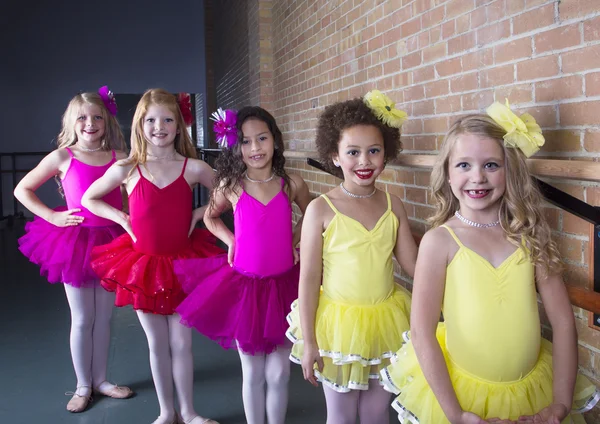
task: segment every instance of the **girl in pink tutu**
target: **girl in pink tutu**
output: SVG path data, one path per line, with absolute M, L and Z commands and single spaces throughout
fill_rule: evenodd
M 123 232 L 121 228 L 110 221 L 94 215 L 81 204 L 81 196 L 93 182 L 102 176 L 115 161 L 126 156 L 125 152 L 115 149 L 125 149 L 124 139 L 115 116 L 117 111 L 113 95 L 105 86 L 96 93 L 82 93 L 75 96 L 70 102 L 63 116 L 62 129 L 58 137 L 58 148 L 47 156 L 19 182 L 14 192 L 15 197 L 37 217 L 25 226 L 26 234 L 18 240 L 21 252 L 40 267 L 41 273 L 51 283 L 63 283 L 71 312 L 70 348 L 77 381 L 76 389 L 67 405 L 69 412 L 81 412 L 86 409 L 93 391 L 114 398 L 126 398 L 132 395 L 130 388 L 117 386 L 107 381 L 106 376 L 110 331 L 110 321 L 115 297 L 101 288 L 97 277 L 90 267 L 90 254 L 94 246 L 108 243 Z M 52 177 L 59 179 L 67 206 L 52 210 L 41 202 L 35 192 L 40 186 Z M 117 185 L 113 190 L 107 191 L 103 200 L 117 210 L 122 210 L 120 189 Z
M 207 228 L 228 246 L 228 254 L 208 259 L 176 261 L 175 270 L 188 296 L 177 309 L 184 324 L 193 327 L 225 348 L 238 348 L 242 364 L 243 382 L 242 394 L 246 419 L 249 424 L 264 424 L 266 418 L 270 424 L 284 424 L 287 407 L 290 347 L 286 342 L 286 316 L 298 292 L 298 257 L 294 247 L 299 240 L 299 232 L 294 233 L 291 202 L 295 202 L 303 214 L 311 199 L 307 186 L 300 176 L 286 174 L 284 167 L 285 163 L 283 137 L 272 115 L 260 107 L 244 107 L 237 115 L 231 110 L 217 112 L 215 130 L 223 147 L 222 154 L 217 163 L 216 187 L 204 218 Z M 234 213 L 235 236 L 224 224 L 219 215 L 232 206 Z
M 101 277 L 103 287 L 109 291 L 116 291 L 116 306 L 133 305 L 148 340 L 151 369 L 160 407 L 160 414 L 153 424 L 168 424 L 181 422 L 174 408 L 174 384 L 179 398 L 181 417 L 185 424 L 217 423 L 197 415 L 193 405 L 193 364 L 191 330 L 180 324 L 175 309 L 184 297 L 181 287 L 173 271 L 173 260 L 211 256 L 223 252 L 214 243 L 214 237 L 205 230 L 194 229 L 196 222 L 203 217 L 204 208 L 192 209 L 192 186 L 199 184 L 212 188 L 213 171 L 205 162 L 195 159 L 195 150 L 175 96 L 161 89 L 151 89 L 144 94 L 137 106 L 132 123 L 132 152 L 129 158 L 114 165 L 84 195 L 83 204 L 98 215 L 120 224 L 128 232 L 109 244 L 95 248 L 92 255 L 92 268 Z M 125 185 L 129 200 L 129 215 L 115 208 L 102 198 L 121 184 Z

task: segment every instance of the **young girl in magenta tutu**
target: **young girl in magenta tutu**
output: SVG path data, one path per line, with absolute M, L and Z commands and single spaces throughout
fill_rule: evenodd
M 58 137 L 58 148 L 47 156 L 19 182 L 14 193 L 16 198 L 37 217 L 26 225 L 26 234 L 19 239 L 20 251 L 34 263 L 40 266 L 41 273 L 51 283 L 63 282 L 71 313 L 70 347 L 78 386 L 66 408 L 71 412 L 81 412 L 85 410 L 91 398 L 92 391 L 114 398 L 127 398 L 133 394 L 128 387 L 120 387 L 106 381 L 107 360 L 110 337 L 110 322 L 115 297 L 101 288 L 97 277 L 90 267 L 91 250 L 95 246 L 108 243 L 123 233 L 121 228 L 110 221 L 94 215 L 81 204 L 81 197 L 88 187 L 105 173 L 116 160 L 125 157 L 123 136 L 115 117 L 117 109 L 114 97 L 107 87 L 102 87 L 98 93 L 82 93 L 75 96 L 70 102 L 63 116 L 62 129 Z M 34 192 L 51 177 L 59 178 L 67 206 L 52 210 L 42 203 Z M 118 210 L 122 210 L 122 201 L 119 186 L 106 193 L 104 200 Z
M 355 424 L 358 415 L 362 424 L 383 424 L 389 422 L 389 393 L 385 392 L 379 380 L 379 370 L 389 364 L 389 359 L 402 344 L 402 333 L 409 328 L 410 294 L 394 282 L 392 255 L 396 257 L 403 270 L 409 275 L 413 274 L 417 251 L 403 204 L 399 198 L 376 188 L 375 183 L 388 161 L 396 157 L 401 147 L 399 129 L 407 114 L 396 109 L 390 99 L 375 89 L 364 97 L 335 104 L 326 108 L 319 120 L 316 142 L 321 159 L 330 169 L 341 168 L 344 179 L 340 186 L 314 200 L 308 207 L 302 230 L 299 297 L 289 317 L 290 327 L 287 335 L 295 342 L 290 360 L 302 364 L 304 378 L 317 385 L 316 380 L 322 381 L 327 405 L 327 424 Z
M 192 186 L 199 184 L 212 188 L 213 171 L 205 162 L 195 159 L 195 151 L 175 96 L 161 89 L 152 89 L 144 93 L 135 111 L 132 127 L 132 151 L 130 157 L 113 165 L 84 195 L 83 204 L 98 215 L 120 224 L 128 232 L 109 244 L 94 248 L 91 267 L 101 277 L 103 287 L 109 291 L 116 291 L 116 306 L 133 305 L 148 339 L 151 369 L 160 407 L 160 414 L 154 424 L 167 424 L 179 422 L 174 406 L 173 382 L 177 390 L 181 415 L 186 424 L 216 423 L 198 416 L 193 407 L 193 365 L 191 331 L 179 323 L 180 317 L 174 311 L 185 296 L 173 270 L 173 259 L 205 257 L 223 252 L 213 244 L 214 237 L 205 230 L 194 229 L 197 220 L 202 218 L 204 207 L 192 210 Z M 129 216 L 103 200 L 105 194 L 124 184 L 129 197 Z
M 299 176 L 286 174 L 282 133 L 270 113 L 259 107 L 245 107 L 236 114 L 231 110 L 217 112 L 215 129 L 224 148 L 217 164 L 216 188 L 204 218 L 207 228 L 228 246 L 228 254 L 208 259 L 176 261 L 176 271 L 189 295 L 177 309 L 185 324 L 193 327 L 225 348 L 238 348 L 242 364 L 243 382 L 242 394 L 246 419 L 249 424 L 263 424 L 266 418 L 270 424 L 284 424 L 287 407 L 290 351 L 285 336 L 287 314 L 298 290 L 298 270 L 295 246 L 298 242 L 299 231 L 293 232 L 292 213 L 292 202 L 296 202 L 302 214 L 311 199 L 306 183 Z M 232 207 L 234 211 L 235 236 L 219 217 L 226 210 Z
M 389 389 L 399 394 L 393 404 L 399 414 L 399 422 L 436 424 L 459 423 L 540 423 L 551 424 L 585 422 L 582 415 L 569 415 L 591 409 L 598 399 L 596 388 L 583 377 L 577 377 L 577 338 L 572 308 L 560 275 L 561 265 L 558 251 L 542 208 L 542 197 L 527 168 L 526 158 L 535 153 L 544 142 L 541 131 L 532 116 L 525 114 L 519 118 L 506 106 L 496 102 L 487 111 L 487 115 L 469 115 L 458 120 L 449 130 L 432 173 L 432 190 L 437 210 L 431 220 L 434 228 L 425 234 L 420 246 L 414 281 L 410 341 L 396 354 L 395 363 L 381 373 Z M 536 286 L 553 330 L 553 344 L 541 338 L 536 291 Z M 437 323 L 443 308 L 444 323 Z

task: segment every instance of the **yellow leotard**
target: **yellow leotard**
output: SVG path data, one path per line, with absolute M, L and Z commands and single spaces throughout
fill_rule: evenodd
M 394 288 L 392 255 L 396 242 L 396 236 L 399 224 L 397 217 L 392 213 L 389 193 L 388 198 L 388 208 L 378 221 L 373 229 L 369 231 L 357 221 L 339 212 L 325 195 L 322 196 L 333 210 L 335 214 L 329 225 L 323 234 L 323 294 L 331 299 L 348 304 L 377 304 L 388 298 Z
M 509 382 L 519 380 L 527 375 L 534 367 L 538 358 L 541 339 L 540 326 L 535 285 L 535 270 L 524 248 L 518 248 L 496 269 L 485 259 L 462 244 L 450 227 L 446 227 L 460 248 L 447 268 L 443 307 L 446 326 L 446 342 L 449 356 L 456 366 L 482 379 L 495 382 Z
M 498 418 L 516 420 L 522 415 L 535 414 L 552 402 L 552 344 L 541 337 L 535 282 L 535 270 L 525 246 L 520 247 L 496 268 L 474 251 L 464 246 L 452 229 L 444 225 L 460 248 L 447 267 L 443 306 L 445 322 L 438 325 L 437 338 L 445 357 L 452 384 L 463 410 L 473 412 L 484 418 Z M 411 343 L 407 343 L 393 358 L 393 364 L 381 372 L 386 388 L 399 394 L 392 404 L 398 412 L 400 422 L 409 423 L 445 424 L 449 423 L 424 377 Z M 599 397 L 595 387 L 586 379 L 580 376 L 577 381 L 574 408 L 584 409 L 593 406 Z M 583 422 L 581 415 L 573 415 L 563 422 Z
M 322 290 L 316 315 L 315 327 L 318 346 L 325 365 L 322 373 L 315 372 L 321 381 L 337 391 L 346 392 L 352 389 L 367 390 L 369 379 L 379 378 L 379 370 L 389 363 L 389 359 L 402 344 L 402 333 L 409 328 L 408 320 L 410 313 L 410 294 L 394 282 L 392 257 L 396 243 L 399 221 L 392 211 L 390 197 L 387 193 L 388 208 L 370 232 L 357 221 L 339 212 L 327 196 L 322 195 L 335 214 L 323 235 L 323 271 Z M 302 334 L 299 324 L 297 303 L 295 301 L 288 319 L 291 325 L 287 335 L 294 343 L 291 359 L 299 363 L 302 356 Z

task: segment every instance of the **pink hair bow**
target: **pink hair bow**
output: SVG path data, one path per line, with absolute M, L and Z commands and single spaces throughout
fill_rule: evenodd
M 220 108 L 211 115 L 211 120 L 216 121 L 213 128 L 217 139 L 217 143 L 223 148 L 231 148 L 237 141 L 237 113 L 232 110 L 224 110 Z
M 99 94 L 104 104 L 112 116 L 116 116 L 118 110 L 114 95 L 108 88 L 107 86 L 103 86 L 98 90 L 98 94 Z

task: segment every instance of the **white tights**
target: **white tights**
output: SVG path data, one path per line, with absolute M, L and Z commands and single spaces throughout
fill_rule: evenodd
M 243 381 L 242 390 L 242 395 L 246 419 L 248 424 L 265 424 L 265 414 L 269 424 L 284 424 L 288 400 L 288 384 L 290 373 L 290 363 L 289 356 L 291 348 L 279 348 L 275 351 L 266 355 L 248 355 L 239 350 L 242 368 Z
M 361 424 L 389 424 L 389 410 L 391 394 L 385 390 L 380 384 L 378 380 L 369 380 L 369 390 L 352 390 L 347 393 L 339 393 L 327 386 L 323 385 L 326 400 L 327 412 L 327 424 L 356 424 L 357 414 Z
M 138 317 L 148 340 L 151 370 L 160 408 L 160 419 L 166 422 L 172 422 L 175 416 L 173 382 L 177 392 L 182 418 L 188 421 L 197 416 L 193 404 L 193 373 L 192 334 L 191 330 L 180 323 L 180 316 L 176 314 L 167 316 L 137 311 Z
M 64 283 L 65 290 L 71 313 L 70 349 L 77 381 L 77 394 L 85 396 L 90 394 L 92 386 L 97 387 L 106 382 L 107 364 L 110 336 L 110 322 L 114 304 L 115 294 L 105 291 L 101 286 L 76 288 Z

